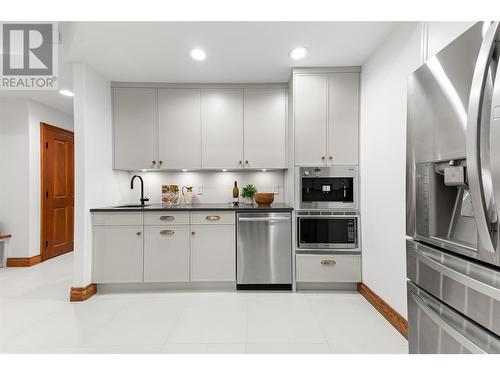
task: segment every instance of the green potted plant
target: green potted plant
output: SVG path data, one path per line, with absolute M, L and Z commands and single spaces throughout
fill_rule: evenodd
M 244 204 L 253 204 L 253 197 L 257 190 L 255 186 L 251 184 L 247 184 L 246 186 L 242 188 L 241 196 L 244 198 Z

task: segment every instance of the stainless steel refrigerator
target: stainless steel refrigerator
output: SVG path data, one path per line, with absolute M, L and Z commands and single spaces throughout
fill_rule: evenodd
M 436 55 L 432 57 L 409 77 L 408 87 L 407 156 L 407 235 L 412 238 L 406 241 L 409 338 L 409 353 L 500 353 L 500 252 L 499 229 L 500 201 L 500 33 L 499 22 L 482 22 L 476 24 Z

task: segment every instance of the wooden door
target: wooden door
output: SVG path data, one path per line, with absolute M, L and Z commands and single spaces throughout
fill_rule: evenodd
M 74 243 L 74 137 L 72 132 L 41 123 L 41 185 L 42 203 L 41 218 L 42 222 L 41 229 L 41 250 L 42 260 L 44 260 L 72 251 Z

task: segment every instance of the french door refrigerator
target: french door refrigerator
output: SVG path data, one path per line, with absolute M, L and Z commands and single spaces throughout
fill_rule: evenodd
M 408 79 L 407 153 L 407 235 L 412 238 L 406 241 L 409 338 L 409 353 L 500 353 L 500 250 L 499 231 L 500 195 L 500 27 L 498 22 L 482 22 L 476 24 L 415 71 Z

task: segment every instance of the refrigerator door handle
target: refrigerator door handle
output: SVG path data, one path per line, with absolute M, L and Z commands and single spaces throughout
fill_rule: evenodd
M 480 241 L 480 248 L 490 252 L 495 252 L 495 248 L 490 233 L 490 226 L 488 215 L 487 205 L 483 183 L 481 160 L 481 119 L 484 97 L 484 91 L 488 74 L 489 63 L 492 57 L 499 28 L 499 22 L 494 22 L 487 31 L 480 49 L 474 72 L 468 106 L 467 120 L 466 139 L 467 173 L 470 196 L 475 217 Z
M 491 174 L 493 189 L 493 196 L 497 205 L 497 209 L 499 208 L 498 204 L 500 203 L 500 168 L 497 167 L 500 166 L 500 64 L 498 64 L 493 89 L 490 123 L 490 156 Z M 497 216 L 500 216 L 500 212 L 497 212 Z
M 452 326 L 448 323 L 433 309 L 429 305 L 422 296 L 418 295 L 411 291 L 409 291 L 409 295 L 412 299 L 422 311 L 426 313 L 429 318 L 442 329 L 452 337 L 464 347 L 472 353 L 479 354 L 487 354 L 487 352 L 482 349 L 474 343 L 455 330 Z
M 420 249 L 409 248 L 408 251 L 413 251 L 417 259 L 429 267 L 455 281 L 473 290 L 491 298 L 496 301 L 500 301 L 500 288 L 491 285 L 464 274 L 446 266 L 436 260 L 433 259 Z

